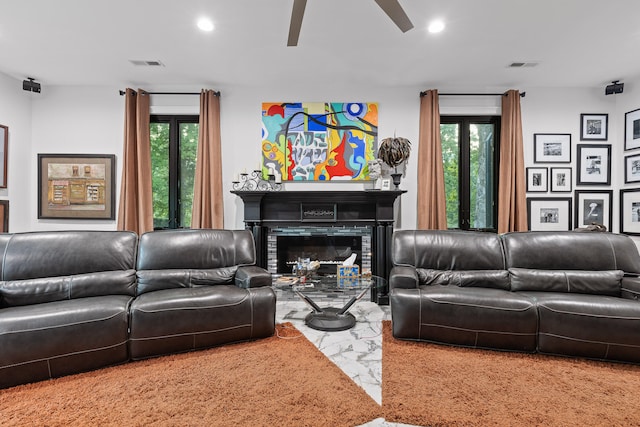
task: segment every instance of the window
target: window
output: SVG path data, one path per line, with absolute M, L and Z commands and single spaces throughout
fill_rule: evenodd
M 492 116 L 469 117 L 465 116 L 441 116 L 441 136 L 447 210 L 447 224 L 450 229 L 476 230 L 497 231 L 497 197 L 500 117 Z
M 154 229 L 173 228 L 189 228 L 191 224 L 192 205 L 198 138 L 198 116 L 160 116 L 152 115 L 150 119 L 150 131 Z

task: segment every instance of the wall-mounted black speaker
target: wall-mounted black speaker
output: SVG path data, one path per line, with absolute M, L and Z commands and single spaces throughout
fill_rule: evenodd
M 605 91 L 605 95 L 617 94 L 623 92 L 624 84 L 625 83 L 617 83 L 620 81 L 613 81 L 611 85 L 606 86 Z
M 24 80 L 23 83 L 23 90 L 28 91 L 39 93 L 41 92 L 41 84 L 36 82 L 35 82 L 33 78 L 28 78 L 28 80 Z

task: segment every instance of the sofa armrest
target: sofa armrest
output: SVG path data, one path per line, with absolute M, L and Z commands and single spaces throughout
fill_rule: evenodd
M 640 300 L 640 277 L 623 277 L 621 284 L 621 296 L 624 298 L 629 299 Z
M 253 265 L 249 266 L 239 266 L 235 275 L 235 285 L 242 288 L 253 288 L 267 286 L 271 286 L 272 284 L 271 274 L 266 270 L 260 267 Z
M 419 282 L 418 274 L 416 268 L 412 266 L 396 266 L 392 268 L 389 277 L 389 290 L 396 288 L 411 289 L 418 288 Z

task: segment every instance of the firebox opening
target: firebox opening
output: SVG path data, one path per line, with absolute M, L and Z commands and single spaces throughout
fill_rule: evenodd
M 316 260 L 320 262 L 320 267 L 317 274 L 336 274 L 336 266 L 341 264 L 350 256 L 354 253 L 357 255 L 355 263 L 359 265 L 362 270 L 362 236 L 278 236 L 278 245 L 277 256 L 278 262 L 277 273 L 291 273 L 293 267 L 299 258 L 308 258 L 312 261 Z
M 368 226 L 325 226 L 308 224 L 304 226 L 285 226 L 269 228 L 267 235 L 267 260 L 269 273 L 278 274 L 291 274 L 298 258 L 309 258 L 309 262 L 318 260 L 321 264 L 318 274 L 337 274 L 337 265 L 341 264 L 354 253 L 357 255 L 355 263 L 360 266 L 360 272 L 372 272 L 372 242 L 373 238 L 372 227 Z

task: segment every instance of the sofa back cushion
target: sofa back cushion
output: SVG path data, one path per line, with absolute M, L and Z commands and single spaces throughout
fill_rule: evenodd
M 465 287 L 480 287 L 510 290 L 509 272 L 505 270 L 457 270 L 459 271 L 450 270 L 417 269 L 418 276 L 420 285 L 447 285 Z
M 440 230 L 401 230 L 394 232 L 392 243 L 392 261 L 394 265 L 406 265 L 424 269 L 441 270 L 505 270 L 505 265 L 501 242 L 498 234 L 479 232 Z
M 511 279 L 511 291 L 537 291 L 593 294 L 615 296 L 620 296 L 621 290 L 621 282 L 624 272 L 620 270 L 586 271 L 582 270 L 554 270 L 511 268 L 509 272 Z
M 640 258 L 637 247 L 633 241 L 627 236 L 609 233 L 544 232 L 515 232 L 502 235 L 504 246 L 507 268 L 520 268 L 550 270 L 583 270 L 587 271 L 620 270 L 632 274 L 640 274 Z
M 114 295 L 135 295 L 135 264 L 137 244 L 137 235 L 131 232 L 119 231 L 53 231 L 47 232 L 19 233 L 10 235 L 6 243 L 0 238 L 0 243 L 4 248 L 0 289 L 0 305 L 5 306 L 24 305 L 93 296 Z
M 246 230 L 192 229 L 194 230 L 172 230 L 148 232 L 140 237 L 137 266 L 138 285 L 137 294 L 163 289 L 233 283 L 237 268 L 242 265 L 253 265 L 255 261 L 255 247 L 252 234 Z

